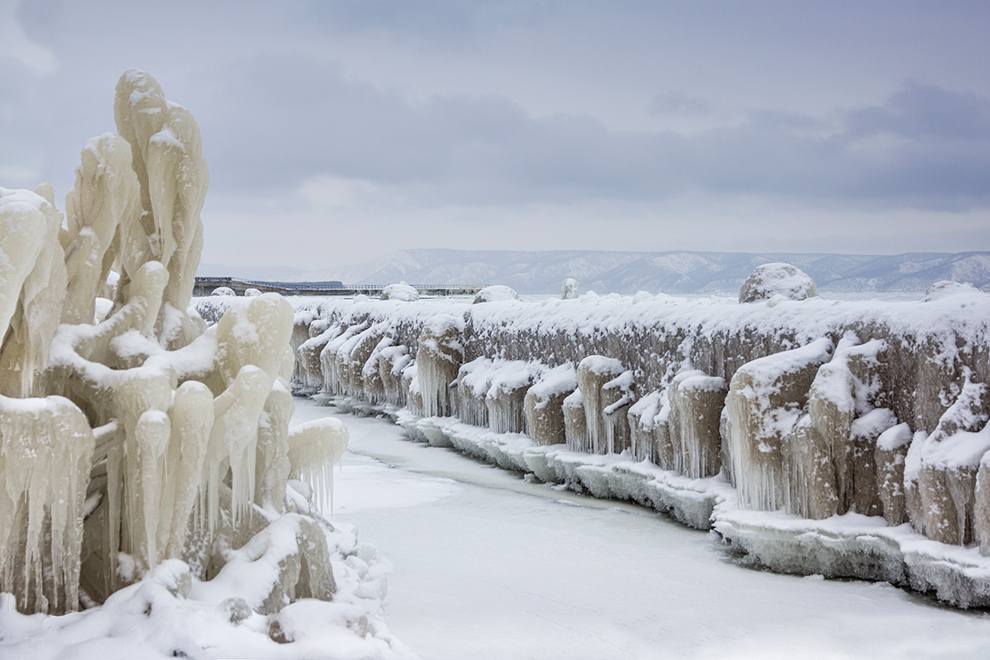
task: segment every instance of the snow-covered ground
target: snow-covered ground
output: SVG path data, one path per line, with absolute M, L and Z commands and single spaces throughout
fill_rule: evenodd
M 930 599 L 886 585 L 779 575 L 742 567 L 707 534 L 686 528 L 646 509 L 559 490 L 472 460 L 452 451 L 405 441 L 401 428 L 383 420 L 342 416 L 350 430 L 350 448 L 335 476 L 334 521 L 356 524 L 361 541 L 372 544 L 392 562 L 385 616 L 390 631 L 426 659 L 585 658 L 986 658 L 990 647 L 990 614 L 942 608 Z M 299 399 L 294 424 L 334 412 Z

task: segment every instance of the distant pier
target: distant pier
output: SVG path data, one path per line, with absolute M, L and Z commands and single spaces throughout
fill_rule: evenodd
M 194 296 L 209 296 L 217 287 L 228 287 L 241 297 L 247 289 L 256 289 L 264 293 L 273 292 L 288 296 L 351 296 L 358 295 L 379 296 L 386 285 L 345 285 L 339 281 L 307 282 L 283 282 L 250 280 L 231 277 L 195 277 Z M 486 285 L 430 285 L 412 284 L 420 295 L 445 297 L 477 294 Z

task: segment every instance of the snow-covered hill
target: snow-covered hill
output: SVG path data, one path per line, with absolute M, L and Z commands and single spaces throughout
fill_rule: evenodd
M 293 278 L 299 281 L 339 280 L 347 283 L 380 284 L 402 281 L 418 284 L 506 284 L 521 293 L 556 293 L 565 277 L 576 277 L 584 291 L 631 293 L 641 290 L 671 293 L 725 292 L 734 294 L 756 266 L 764 263 L 782 261 L 793 264 L 809 274 L 821 290 L 851 292 L 924 291 L 931 283 L 941 280 L 968 282 L 984 290 L 990 290 L 990 252 L 951 253 L 913 253 L 893 256 L 821 254 L 678 252 L 534 251 L 477 251 L 422 249 L 400 251 L 371 262 L 305 273 Z

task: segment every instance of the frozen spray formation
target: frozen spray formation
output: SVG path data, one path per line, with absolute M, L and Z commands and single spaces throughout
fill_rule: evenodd
M 246 605 L 262 612 L 276 612 L 297 595 L 328 599 L 334 588 L 326 540 L 317 517 L 307 517 L 308 505 L 287 502 L 287 480 L 306 479 L 321 495 L 329 489 L 329 469 L 346 447 L 347 429 L 333 419 L 290 430 L 293 312 L 287 301 L 272 293 L 238 300 L 210 329 L 189 304 L 204 236 L 200 213 L 209 180 L 198 127 L 188 110 L 166 101 L 156 81 L 145 72 L 130 70 L 118 82 L 114 110 L 119 134 L 104 134 L 84 146 L 74 186 L 67 195 L 65 225 L 47 183 L 32 191 L 0 189 L 0 496 L 0 591 L 13 593 L 19 611 L 61 613 L 104 599 L 168 559 L 184 559 L 182 585 L 219 574 L 238 549 L 273 522 L 294 516 L 288 525 L 297 542 L 283 545 L 264 594 Z
M 539 302 L 522 302 L 507 294 L 486 296 L 485 304 L 434 300 L 410 302 L 329 299 L 297 305 L 297 334 L 305 337 L 294 382 L 296 390 L 373 402 L 396 417 L 414 436 L 605 497 L 625 497 L 661 509 L 694 526 L 713 529 L 775 570 L 880 579 L 936 592 L 940 598 L 961 606 L 990 605 L 990 523 L 990 395 L 990 296 L 963 285 L 936 284 L 922 302 L 834 302 L 816 297 L 814 281 L 790 265 L 772 263 L 756 270 L 740 291 L 740 299 L 685 300 L 641 292 L 633 297 L 586 295 Z M 334 374 L 373 369 L 391 385 L 353 388 Z M 341 348 L 360 345 L 363 337 L 383 347 L 376 355 Z

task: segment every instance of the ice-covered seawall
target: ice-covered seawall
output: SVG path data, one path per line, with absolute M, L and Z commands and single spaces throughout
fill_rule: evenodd
M 298 355 L 294 384 L 298 391 L 357 397 L 431 420 L 418 425 L 419 432 L 506 465 L 609 494 L 647 501 L 696 526 L 711 526 L 776 569 L 875 578 L 939 590 L 942 597 L 961 605 L 990 604 L 990 586 L 973 577 L 990 566 L 979 553 L 990 551 L 990 466 L 980 467 L 990 443 L 986 427 L 990 297 L 961 285 L 935 290 L 917 303 L 847 302 L 774 296 L 745 303 L 727 299 L 689 300 L 643 294 L 632 297 L 586 295 L 576 299 L 492 302 L 328 300 L 298 311 L 294 341 Z M 967 587 L 953 591 L 927 573 L 939 547 L 952 554 Z M 592 484 L 591 472 L 634 472 L 656 492 L 644 495 L 605 476 Z M 827 541 L 838 520 L 856 538 L 869 529 L 873 545 Z M 804 561 L 784 561 L 799 539 L 820 538 L 820 549 L 803 552 Z M 781 533 L 774 519 L 805 524 L 800 533 Z M 906 550 L 913 540 L 932 544 Z M 511 449 L 513 438 L 529 447 Z

